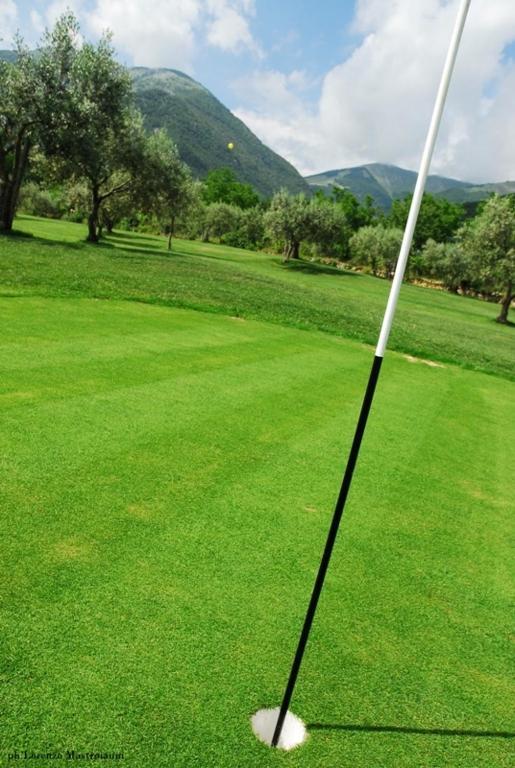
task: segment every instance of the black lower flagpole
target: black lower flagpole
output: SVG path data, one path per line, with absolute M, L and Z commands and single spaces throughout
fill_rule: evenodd
M 372 366 L 353 441 L 323 554 L 285 691 L 271 743 L 271 747 L 277 747 L 293 693 L 333 549 L 347 498 L 378 379 L 403 279 L 435 143 L 460 42 L 471 0 L 461 0 L 460 6 L 451 39 L 437 95 L 421 161 L 420 168 L 386 309 Z
M 307 642 L 333 549 L 346 501 L 372 402 L 382 363 L 382 357 L 375 355 L 363 402 L 341 487 L 337 501 L 319 569 L 312 593 L 297 649 L 281 706 L 279 715 L 272 740 L 272 746 L 276 747 L 281 733 L 285 717 L 288 710 Z

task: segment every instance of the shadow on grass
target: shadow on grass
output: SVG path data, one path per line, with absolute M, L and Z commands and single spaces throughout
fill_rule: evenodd
M 343 277 L 354 276 L 358 276 L 358 273 L 348 270 L 344 270 L 328 265 L 318 264 L 313 262 L 295 261 L 291 260 L 287 262 L 282 262 L 282 267 L 287 270 L 300 272 L 308 274 L 319 275 L 327 274 L 327 275 Z
M 13 230 L 7 232 L 3 231 L 1 233 L 2 238 L 15 239 L 29 239 L 33 240 L 35 237 L 33 233 L 27 232 L 20 230 L 13 229 Z
M 115 230 L 114 231 L 106 235 L 106 237 L 116 240 L 137 241 L 141 241 L 155 243 L 157 248 L 158 243 L 162 245 L 165 241 L 164 238 L 160 241 L 157 236 L 153 235 L 147 235 L 135 232 L 130 232 Z
M 18 230 L 10 233 L 5 233 L 1 236 L 15 240 L 26 240 L 33 243 L 52 248 L 55 247 L 78 250 L 83 248 L 87 244 L 86 241 L 70 241 L 43 237 L 30 233 Z
M 164 239 L 160 241 L 155 238 L 132 234 L 128 236 L 123 233 L 112 233 L 102 237 L 101 242 L 107 243 L 113 247 L 119 247 L 128 248 L 135 250 L 162 252 L 167 252 L 167 245 Z
M 511 739 L 515 738 L 515 732 L 487 730 L 483 731 L 462 729 L 421 728 L 387 725 L 334 724 L 328 723 L 312 723 L 307 725 L 308 731 L 317 730 L 376 733 L 395 733 L 421 735 L 430 735 L 454 737 L 494 738 Z

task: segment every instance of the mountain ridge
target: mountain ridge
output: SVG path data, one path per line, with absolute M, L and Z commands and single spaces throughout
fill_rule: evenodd
M 320 189 L 327 191 L 333 186 L 349 189 L 358 199 L 363 200 L 367 194 L 371 195 L 377 205 L 386 210 L 390 208 L 394 199 L 400 199 L 413 192 L 417 176 L 416 172 L 386 163 L 371 163 L 342 169 L 335 169 L 304 177 L 313 190 Z M 458 203 L 475 203 L 487 197 L 493 192 L 501 194 L 515 193 L 515 181 L 495 182 L 477 184 L 435 174 L 430 174 L 427 179 L 426 192 Z
M 390 164 L 377 162 L 347 168 L 331 170 L 303 177 L 294 166 L 267 146 L 235 115 L 202 84 L 179 69 L 139 67 L 127 68 L 133 80 L 136 104 L 143 114 L 145 125 L 148 130 L 164 128 L 177 145 L 181 156 L 197 178 L 204 178 L 210 170 L 222 167 L 230 167 L 239 181 L 252 184 L 261 195 L 268 197 L 283 187 L 292 193 L 312 193 L 319 189 L 329 191 L 332 185 L 350 190 L 361 201 L 368 194 L 381 209 L 388 210 L 394 199 L 405 197 L 414 190 L 417 174 L 413 171 Z M 493 192 L 501 194 L 515 193 L 515 181 L 495 182 L 476 184 L 433 174 L 428 177 L 426 191 L 454 202 L 468 203 L 473 207 Z M 0 60 L 15 61 L 17 52 L 10 50 L 0 50 Z M 228 144 L 234 144 L 234 149 L 229 151 Z
M 162 68 L 133 67 L 129 71 L 133 79 L 136 103 L 143 114 L 146 128 L 150 130 L 164 128 L 176 143 L 182 158 L 197 177 L 202 178 L 213 168 L 230 167 L 239 181 L 252 184 L 263 196 L 269 196 L 283 186 L 293 193 L 302 192 L 309 193 L 309 185 L 291 164 L 268 147 L 237 117 L 226 107 L 202 84 L 178 70 Z M 235 146 L 233 150 L 228 149 L 229 142 Z

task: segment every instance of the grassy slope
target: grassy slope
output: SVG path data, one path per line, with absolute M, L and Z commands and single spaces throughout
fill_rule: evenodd
M 370 362 L 370 351 L 350 340 L 222 316 L 127 302 L 26 296 L 1 299 L 1 495 L 5 596 L 2 662 L 7 691 L 2 748 L 124 749 L 128 768 L 170 766 L 307 766 L 496 768 L 510 765 L 510 741 L 506 738 L 315 729 L 306 747 L 288 755 L 271 752 L 253 740 L 248 719 L 255 708 L 277 704 L 312 581 Z M 293 707 L 309 723 L 478 731 L 515 731 L 509 716 L 509 519 L 515 491 L 508 446 L 514 442 L 515 406 L 511 382 L 449 366 L 435 369 L 391 353 L 387 358 L 349 505 Z M 140 291 L 153 267 L 173 260 L 140 255 Z M 124 252 L 108 257 L 78 248 L 74 261 L 98 259 L 128 259 Z M 257 260 L 242 273 L 262 276 L 263 265 Z M 85 270 L 71 293 L 78 295 Z M 296 276 L 281 272 L 288 286 Z M 48 260 L 41 247 L 41 270 Z
M 176 241 L 174 255 L 167 256 L 162 238 L 118 233 L 101 247 L 94 248 L 83 243 L 84 229 L 82 225 L 26 218 L 18 222 L 19 229 L 36 235 L 37 239 L 14 238 L 0 243 L 0 290 L 6 293 L 18 292 L 54 296 L 87 296 L 107 298 L 126 298 L 237 315 L 305 328 L 322 330 L 375 344 L 389 286 L 388 282 L 363 275 L 321 268 L 305 263 L 284 267 L 277 257 L 194 242 Z M 403 289 L 390 346 L 394 349 L 515 379 L 515 333 L 513 327 L 501 327 L 493 321 L 498 307 L 478 301 L 407 285 Z

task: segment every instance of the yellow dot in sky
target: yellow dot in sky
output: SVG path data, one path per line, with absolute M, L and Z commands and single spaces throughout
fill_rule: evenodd
M 229 150 L 233 150 L 234 148 L 234 144 L 233 142 L 229 142 L 227 145 L 227 147 Z

